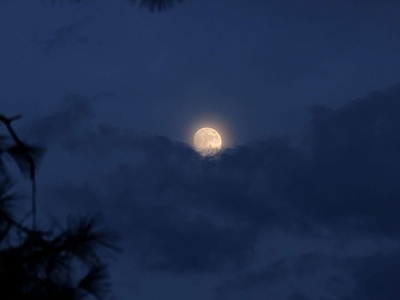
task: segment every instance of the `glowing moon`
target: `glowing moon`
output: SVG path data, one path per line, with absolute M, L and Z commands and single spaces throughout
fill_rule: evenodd
M 194 137 L 194 144 L 195 150 L 204 156 L 212 156 L 218 153 L 220 150 L 222 146 L 222 139 L 219 133 L 214 129 L 209 127 L 199 129 L 195 134 Z

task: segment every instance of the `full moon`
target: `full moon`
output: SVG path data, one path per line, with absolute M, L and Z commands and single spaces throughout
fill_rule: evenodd
M 214 129 L 209 127 L 199 129 L 195 134 L 194 137 L 194 144 L 195 150 L 204 156 L 212 156 L 218 153 L 220 150 L 222 146 L 222 139 L 219 133 Z

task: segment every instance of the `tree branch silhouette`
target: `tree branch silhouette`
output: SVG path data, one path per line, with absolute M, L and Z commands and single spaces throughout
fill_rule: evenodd
M 32 225 L 32 229 L 35 230 L 36 228 L 36 181 L 35 176 L 36 166 L 35 161 L 37 161 L 42 157 L 44 150 L 43 148 L 34 146 L 30 146 L 22 142 L 11 125 L 12 122 L 23 117 L 19 115 L 9 118 L 7 118 L 0 114 L 0 121 L 5 125 L 15 144 L 15 145 L 7 149 L 7 152 L 13 157 L 19 168 L 23 174 L 28 174 L 31 182 L 31 197 Z
M 104 300 L 111 286 L 107 281 L 108 277 L 107 266 L 99 249 L 103 249 L 113 253 L 121 251 L 114 244 L 117 238 L 115 234 L 108 230 L 98 226 L 100 221 L 98 217 L 87 217 L 79 218 L 69 217 L 66 228 L 53 221 L 58 229 L 44 230 L 37 230 L 36 223 L 36 197 L 32 196 L 32 209 L 33 221 L 31 229 L 23 226 L 21 222 L 16 221 L 11 211 L 12 205 L 17 198 L 16 194 L 11 192 L 13 181 L 8 173 L 2 160 L 2 154 L 9 153 L 16 162 L 22 174 L 29 177 L 32 183 L 32 194 L 36 193 L 35 173 L 37 164 L 44 151 L 41 147 L 27 145 L 19 137 L 11 125 L 13 121 L 19 119 L 20 115 L 10 118 L 0 115 L 0 120 L 6 127 L 13 145 L 9 146 L 7 142 L 7 137 L 0 136 L 0 288 L 2 300 L 55 300 L 81 300 L 95 297 L 99 300 Z
M 139 3 L 139 7 L 147 7 L 151 12 L 160 11 L 158 12 L 164 11 L 173 7 L 175 4 L 184 2 L 184 0 L 129 0 L 134 6 L 138 1 Z M 69 0 L 69 2 L 79 3 L 84 1 L 86 0 Z M 52 0 L 53 3 L 57 2 L 61 2 L 61 0 Z
M 158 11 L 164 11 L 164 10 L 172 8 L 176 3 L 181 3 L 184 1 L 182 0 L 141 0 L 139 6 L 140 7 L 146 7 L 151 11 L 153 12 L 157 10 Z M 138 1 L 136 0 L 130 0 L 131 3 L 134 4 Z

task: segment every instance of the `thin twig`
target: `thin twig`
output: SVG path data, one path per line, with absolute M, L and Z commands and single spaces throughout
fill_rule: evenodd
M 36 182 L 34 178 L 32 181 L 32 203 L 31 201 L 32 207 L 32 228 L 35 232 L 36 230 L 36 219 L 37 215 L 36 208 Z
M 19 229 L 21 231 L 27 234 L 31 234 L 33 231 L 20 224 L 16 221 L 11 218 L 6 214 L 1 211 L 0 212 L 1 217 L 5 219 L 7 222 L 7 223 L 12 225 Z
M 32 208 L 32 230 L 36 231 L 36 192 L 35 171 L 35 164 L 33 159 L 26 150 L 25 148 L 25 144 L 21 141 L 14 130 L 11 125 L 11 122 L 18 119 L 22 117 L 21 115 L 17 115 L 13 117 L 9 118 L 3 117 L 5 116 L 0 115 L 0 121 L 4 123 L 6 126 L 8 131 L 16 144 L 16 145 L 20 147 L 27 161 L 29 162 L 30 166 L 30 178 L 32 186 L 32 204 L 31 202 Z

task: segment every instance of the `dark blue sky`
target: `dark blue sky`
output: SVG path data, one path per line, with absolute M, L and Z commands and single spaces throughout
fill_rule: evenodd
M 347 0 L 266 1 L 188 0 L 167 11 L 155 13 L 133 6 L 127 1 L 87 1 L 51 5 L 51 1 L 0 0 L 0 113 L 9 116 L 22 113 L 17 130 L 28 140 L 46 146 L 47 150 L 38 174 L 38 210 L 43 225 L 51 215 L 64 219 L 69 212 L 79 214 L 102 212 L 106 225 L 120 234 L 123 252 L 111 266 L 115 299 L 216 300 L 278 299 L 293 300 L 399 300 L 400 292 L 395 278 L 399 278 L 400 187 L 400 34 L 399 1 Z M 192 132 L 201 125 L 213 126 L 222 133 L 225 150 L 215 159 L 203 159 L 191 149 Z M 24 191 L 24 181 L 16 186 Z

